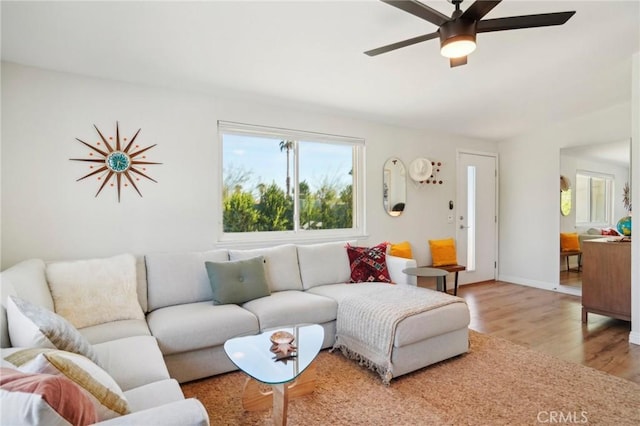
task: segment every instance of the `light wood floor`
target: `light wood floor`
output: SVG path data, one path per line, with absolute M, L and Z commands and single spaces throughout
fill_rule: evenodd
M 582 272 L 570 271 L 562 270 L 564 271 L 560 271 L 560 275 L 559 282 L 562 285 L 577 287 L 581 288 L 582 284 Z
M 468 285 L 459 287 L 458 295 L 467 301 L 471 314 L 470 328 L 480 332 L 498 336 L 530 348 L 541 351 L 566 360 L 582 364 L 640 384 L 640 346 L 629 343 L 630 323 L 594 314 L 589 314 L 589 323 L 584 325 L 581 321 L 581 302 L 579 297 L 502 282 L 491 281 L 486 283 Z

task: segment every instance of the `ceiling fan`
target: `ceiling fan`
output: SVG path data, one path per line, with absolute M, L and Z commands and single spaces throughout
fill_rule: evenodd
M 476 34 L 479 33 L 528 28 L 561 25 L 568 21 L 575 13 L 575 11 L 517 16 L 483 20 L 482 18 L 502 1 L 493 1 L 477 0 L 463 12 L 459 7 L 463 0 L 447 0 L 455 6 L 453 14 L 449 17 L 434 9 L 416 0 L 381 0 L 381 1 L 425 20 L 439 27 L 437 31 L 398 42 L 364 52 L 370 56 L 374 56 L 435 38 L 440 38 L 442 56 L 450 58 L 450 67 L 463 65 L 467 64 L 467 55 L 474 51 L 476 47 Z

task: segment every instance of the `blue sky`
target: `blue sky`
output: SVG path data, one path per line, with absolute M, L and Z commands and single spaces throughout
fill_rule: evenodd
M 242 168 L 247 171 L 251 171 L 252 178 L 246 189 L 253 189 L 258 182 L 270 184 L 274 182 L 284 189 L 286 180 L 286 151 L 280 151 L 279 143 L 281 139 L 275 139 L 225 134 L 223 142 L 223 165 L 226 172 L 228 168 Z M 316 189 L 318 185 L 326 179 L 337 182 L 344 186 L 351 183 L 351 177 L 348 173 L 352 168 L 352 147 L 348 145 L 340 145 L 312 142 L 302 142 L 299 149 L 300 157 L 300 181 L 306 180 L 310 185 L 312 190 Z M 293 189 L 293 168 L 291 168 L 291 184 Z M 290 151 L 290 160 L 293 165 L 293 151 Z

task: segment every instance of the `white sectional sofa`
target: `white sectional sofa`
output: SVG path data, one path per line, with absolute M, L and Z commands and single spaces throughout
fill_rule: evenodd
M 355 297 L 394 285 L 379 283 L 348 284 L 351 270 L 344 242 L 304 245 L 289 244 L 250 250 L 219 249 L 203 252 L 181 253 L 153 253 L 137 258 L 137 297 L 145 318 L 113 321 L 78 329 L 93 346 L 104 368 L 121 387 L 131 407 L 132 413 L 109 421 L 114 423 L 145 424 L 206 424 L 209 418 L 198 400 L 185 400 L 178 383 L 207 377 L 237 369 L 224 354 L 223 345 L 229 338 L 296 323 L 318 323 L 325 329 L 323 348 L 331 347 L 335 342 L 338 307 L 344 298 Z M 440 361 L 468 351 L 469 310 L 463 300 L 456 298 L 457 302 L 411 316 L 399 323 L 393 344 L 393 378 Z M 264 258 L 266 276 L 271 294 L 242 304 L 215 305 L 205 262 L 220 262 L 258 257 Z M 8 294 L 13 294 L 54 312 L 55 308 L 46 271 L 53 264 L 34 259 L 20 263 L 2 272 L 3 306 Z M 402 273 L 403 269 L 416 266 L 415 261 L 386 255 L 386 261 L 391 278 L 396 285 L 416 286 L 416 278 Z M 7 326 L 6 310 L 2 307 L 2 348 L 11 347 Z

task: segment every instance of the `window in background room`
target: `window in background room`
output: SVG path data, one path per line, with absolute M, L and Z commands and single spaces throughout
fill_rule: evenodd
M 218 122 L 222 157 L 222 240 L 234 241 L 243 240 L 299 239 L 322 237 L 350 237 L 363 235 L 363 175 L 364 141 L 360 139 L 317 133 L 225 122 Z
M 578 171 L 576 175 L 576 226 L 603 226 L 610 225 L 612 220 L 613 199 L 614 185 L 613 176 L 594 172 Z

